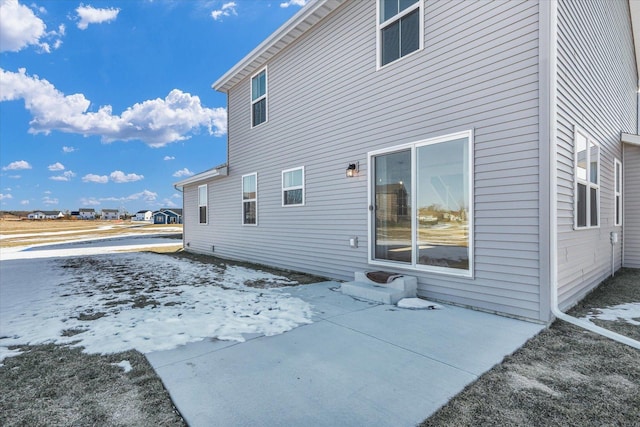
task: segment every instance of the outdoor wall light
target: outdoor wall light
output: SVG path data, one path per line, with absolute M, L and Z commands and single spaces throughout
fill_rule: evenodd
M 346 176 L 349 177 L 354 177 L 357 175 L 359 168 L 359 163 L 357 162 L 355 163 L 350 163 L 347 168 L 346 171 Z

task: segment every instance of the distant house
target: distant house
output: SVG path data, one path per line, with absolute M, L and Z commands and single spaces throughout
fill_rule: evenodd
M 418 277 L 418 296 L 542 322 L 552 321 L 554 310 L 573 306 L 620 266 L 640 268 L 640 139 L 638 121 L 638 72 L 640 57 L 640 2 L 623 0 L 435 1 L 418 0 L 386 1 L 313 0 L 214 83 L 213 88 L 227 95 L 228 115 L 227 163 L 174 183 L 183 193 L 185 250 L 257 262 L 352 281 L 356 271 L 379 270 Z
M 91 220 L 96 219 L 96 213 L 95 209 L 91 208 L 82 208 L 78 211 L 79 215 L 78 218 L 84 220 Z
M 151 210 L 141 210 L 137 212 L 136 213 L 132 219 L 132 221 L 145 221 L 150 222 L 152 221 L 153 213 Z
M 28 219 L 57 219 L 62 218 L 64 217 L 64 213 L 60 211 L 36 211 L 29 213 L 27 216 Z
M 182 209 L 161 209 L 153 213 L 153 224 L 182 224 Z
M 79 219 L 80 217 L 80 212 L 78 211 L 71 211 L 70 213 L 70 217 L 74 219 Z
M 101 219 L 104 220 L 115 220 L 120 219 L 119 209 L 102 209 L 101 214 Z

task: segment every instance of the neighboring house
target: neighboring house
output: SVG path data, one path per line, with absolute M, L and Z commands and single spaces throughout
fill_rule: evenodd
M 640 268 L 640 139 L 638 135 L 638 65 L 640 40 L 633 40 L 632 21 L 640 29 L 639 3 L 624 0 L 576 1 L 362 1 L 314 0 L 214 83 L 214 88 L 228 95 L 228 163 L 175 183 L 184 193 L 184 249 L 308 272 L 332 278 L 352 280 L 354 271 L 381 270 L 417 276 L 420 296 L 543 322 L 551 321 L 556 289 L 561 310 L 573 305 L 621 265 Z
M 116 220 L 120 219 L 119 209 L 102 209 L 101 214 L 101 219 L 104 220 Z
M 80 217 L 80 212 L 78 211 L 71 211 L 70 213 L 70 217 L 74 219 L 79 219 Z
M 64 218 L 64 213 L 60 211 L 36 211 L 29 213 L 27 216 L 28 219 L 55 219 Z
M 132 217 L 132 221 L 143 221 L 152 222 L 153 212 L 149 210 L 140 210 Z
M 177 209 L 174 208 L 170 209 L 161 209 L 153 213 L 153 224 L 182 224 L 182 209 Z
M 95 209 L 91 208 L 83 208 L 79 209 L 79 214 L 78 218 L 84 220 L 92 220 L 96 219 L 96 213 Z

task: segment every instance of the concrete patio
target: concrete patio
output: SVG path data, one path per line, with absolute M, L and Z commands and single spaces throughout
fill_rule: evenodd
M 421 422 L 466 386 L 545 327 L 541 325 L 447 305 L 438 310 L 411 310 L 356 300 L 337 291 L 340 285 L 337 281 L 281 289 L 280 291 L 310 302 L 314 309 L 314 322 L 277 336 L 249 336 L 244 343 L 217 340 L 192 343 L 174 350 L 149 353 L 147 357 L 167 388 L 176 406 L 190 426 L 341 426 L 412 426 Z

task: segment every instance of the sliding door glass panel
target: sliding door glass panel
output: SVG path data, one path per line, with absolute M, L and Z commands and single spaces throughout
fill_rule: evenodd
M 417 264 L 465 270 L 469 270 L 469 209 L 470 203 L 469 180 L 469 142 L 466 138 L 428 145 L 420 146 L 416 149 L 417 163 L 416 196 L 417 204 L 416 214 L 417 231 L 416 242 Z
M 375 248 L 375 259 L 401 262 L 406 263 L 412 263 L 412 244 L 411 197 L 412 193 L 411 184 L 411 149 L 382 155 L 374 157 L 375 169 L 375 214 L 374 218 Z

